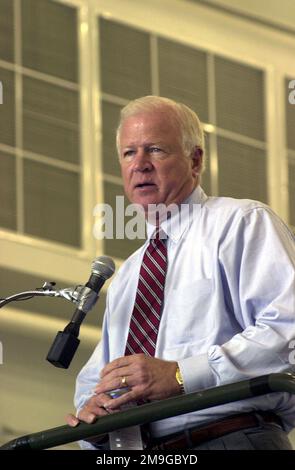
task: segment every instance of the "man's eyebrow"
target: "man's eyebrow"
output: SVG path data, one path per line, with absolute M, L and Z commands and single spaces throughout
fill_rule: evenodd
M 147 147 L 148 146 L 159 145 L 163 145 L 165 144 L 161 141 L 147 141 L 149 142 L 145 142 L 139 146 Z M 122 148 L 125 149 L 131 147 L 137 147 L 138 145 L 138 144 L 134 142 L 130 142 L 130 143 L 123 145 Z

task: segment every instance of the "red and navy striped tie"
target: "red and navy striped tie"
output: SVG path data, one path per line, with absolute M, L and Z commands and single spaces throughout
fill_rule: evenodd
M 125 355 L 129 355 L 141 353 L 150 356 L 154 356 L 156 347 L 157 338 L 163 305 L 165 280 L 167 268 L 167 255 L 166 240 L 162 239 L 167 237 L 164 232 L 158 228 L 153 235 L 147 248 L 144 255 L 140 271 L 135 303 L 130 321 L 129 332 L 126 346 Z

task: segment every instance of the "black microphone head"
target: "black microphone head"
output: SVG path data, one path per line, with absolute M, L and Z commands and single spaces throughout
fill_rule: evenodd
M 115 270 L 115 264 L 113 260 L 110 257 L 106 256 L 100 256 L 95 259 L 92 263 L 92 268 L 91 270 L 93 274 L 101 276 L 105 279 L 106 279 L 110 278 L 113 274 Z

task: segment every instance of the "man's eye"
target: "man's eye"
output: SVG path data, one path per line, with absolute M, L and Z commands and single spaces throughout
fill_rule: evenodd
M 128 150 L 127 150 L 123 152 L 123 157 L 128 157 L 133 155 L 134 154 L 134 150 L 130 150 L 132 149 Z
M 150 150 L 151 153 L 155 153 L 162 152 L 162 149 L 161 149 L 157 147 L 151 147 Z

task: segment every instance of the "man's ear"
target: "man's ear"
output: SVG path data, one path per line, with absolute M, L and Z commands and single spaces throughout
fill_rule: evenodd
M 196 176 L 200 174 L 202 166 L 203 156 L 203 150 L 199 147 L 196 146 L 192 154 L 192 164 L 193 174 Z

